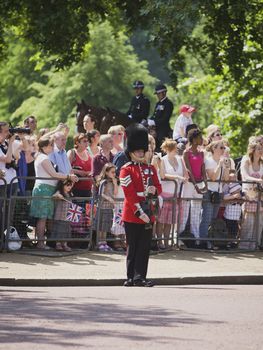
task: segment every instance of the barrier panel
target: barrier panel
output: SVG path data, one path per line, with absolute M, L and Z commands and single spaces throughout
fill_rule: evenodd
M 1 178 L 0 181 L 0 250 L 1 252 L 4 248 L 4 240 L 5 236 L 4 233 L 6 225 L 6 211 L 7 191 L 7 184 L 5 179 Z
M 112 200 L 107 200 L 94 190 L 90 197 L 78 197 L 56 198 L 52 195 L 35 196 L 27 192 L 25 196 L 18 196 L 15 190 L 17 186 L 16 182 L 18 178 L 14 178 L 10 185 L 6 185 L 5 181 L 0 193 L 1 209 L 1 249 L 19 249 L 19 242 L 32 248 L 43 247 L 45 241 L 49 246 L 60 250 L 66 242 L 72 249 L 85 248 L 90 249 L 97 248 L 102 240 L 108 246 L 104 251 L 118 250 L 125 251 L 125 233 L 122 218 L 124 195 L 120 186 L 118 196 Z M 227 249 L 254 250 L 259 248 L 262 244 L 263 213 L 262 188 L 255 182 L 242 182 L 247 185 L 245 194 L 242 194 L 239 181 L 235 183 L 239 189 L 240 195 L 229 196 L 220 194 L 216 200 L 209 191 L 202 195 L 190 191 L 192 184 L 187 183 L 179 187 L 174 180 L 174 193 L 171 197 L 163 195 L 163 207 L 153 214 L 157 217 L 153 229 L 153 242 L 157 242 L 159 250 L 174 247 L 216 249 Z M 46 222 L 42 221 L 41 213 L 50 207 L 50 214 Z M 45 179 L 43 178 L 23 177 L 27 180 Z M 230 182 L 223 182 L 225 187 Z
M 157 241 L 157 250 L 165 250 L 173 247 L 175 238 L 174 236 L 177 228 L 177 217 L 179 212 L 178 201 L 178 197 L 177 195 L 180 188 L 175 180 L 166 179 L 161 181 L 161 183 L 168 182 L 172 183 L 173 191 L 171 194 L 163 193 L 161 195 L 163 203 L 160 207 L 156 216 L 156 221 L 154 227 L 154 236 L 153 240 Z
M 11 195 L 9 201 L 7 217 L 7 230 L 5 246 L 7 250 L 12 250 L 9 245 L 14 241 L 13 232 L 15 227 L 19 237 L 19 241 L 24 247 L 48 249 L 48 247 L 54 248 L 60 250 L 70 251 L 70 248 L 91 248 L 94 211 L 94 196 L 88 197 L 76 197 L 70 196 L 66 197 L 54 195 L 55 191 L 55 186 L 52 195 L 29 195 L 19 196 L 15 194 Z M 16 180 L 21 178 L 14 178 L 10 185 L 11 189 Z M 35 179 L 50 180 L 50 178 L 33 178 Z M 31 180 L 32 177 L 22 177 L 26 180 Z M 80 180 L 93 180 L 90 178 L 83 178 Z M 47 243 L 45 247 L 44 242 Z
M 216 199 L 210 190 L 203 195 L 201 195 L 196 192 L 193 196 L 189 196 L 189 192 L 187 186 L 185 191 L 182 192 L 182 197 L 180 201 L 180 213 L 177 224 L 177 245 L 184 244 L 186 248 L 223 249 L 232 249 L 237 248 L 241 250 L 255 250 L 261 245 L 263 222 L 262 192 L 259 188 L 257 182 L 241 182 L 251 187 L 251 190 L 242 193 L 239 181 L 232 182 L 231 183 L 232 189 L 236 185 L 237 190 L 235 194 L 227 196 L 223 191 Z M 229 186 L 230 182 L 225 181 L 224 184 Z M 254 192 L 252 197 L 250 192 Z
M 95 248 L 101 251 L 111 251 L 113 250 L 121 252 L 125 251 L 126 247 L 125 236 L 124 224 L 122 220 L 122 212 L 124 200 L 124 194 L 121 187 L 119 185 L 117 197 L 113 199 L 108 196 L 106 198 L 103 194 L 106 183 L 100 187 L 100 193 L 98 193 L 97 198 L 95 209 L 96 212 L 95 217 L 95 225 L 94 225 L 96 232 L 96 246 Z

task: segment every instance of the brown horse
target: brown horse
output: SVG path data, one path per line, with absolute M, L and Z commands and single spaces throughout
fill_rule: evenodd
M 125 127 L 125 128 L 133 122 L 126 114 L 113 109 L 97 107 L 89 105 L 83 100 L 79 103 L 77 103 L 77 111 L 76 116 L 77 124 L 76 122 L 78 132 L 85 132 L 83 125 L 83 120 L 85 115 L 91 114 L 95 120 L 95 128 L 100 131 L 101 134 L 106 134 L 111 126 L 116 125 L 121 125 Z

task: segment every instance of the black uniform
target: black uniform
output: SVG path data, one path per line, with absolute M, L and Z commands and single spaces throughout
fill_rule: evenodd
M 156 104 L 154 113 L 152 118 L 155 122 L 157 137 L 157 149 L 159 149 L 161 144 L 163 141 L 165 137 L 170 137 L 171 135 L 172 130 L 171 130 L 169 121 L 173 111 L 173 103 L 167 98 L 169 97 L 165 97 L 164 99 L 160 101 Z
M 127 113 L 127 114 L 132 116 L 132 120 L 137 123 L 142 123 L 140 122 L 144 119 L 147 119 L 149 115 L 150 106 L 150 102 L 148 98 L 143 94 L 141 94 L 137 96 L 133 96 L 130 107 Z

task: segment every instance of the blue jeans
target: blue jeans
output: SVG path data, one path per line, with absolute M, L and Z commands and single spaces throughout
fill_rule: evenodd
M 220 206 L 220 203 L 217 204 L 211 203 L 211 195 L 212 193 L 213 192 L 209 191 L 204 194 L 202 208 L 202 214 L 200 226 L 200 237 L 203 238 L 207 238 L 208 236 L 208 229 L 213 219 L 217 217 Z

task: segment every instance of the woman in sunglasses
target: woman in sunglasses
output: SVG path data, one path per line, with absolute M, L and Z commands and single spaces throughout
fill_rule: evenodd
M 212 124 L 208 126 L 206 130 L 208 144 L 209 144 L 214 141 L 217 141 L 222 140 L 223 137 L 219 126 Z

